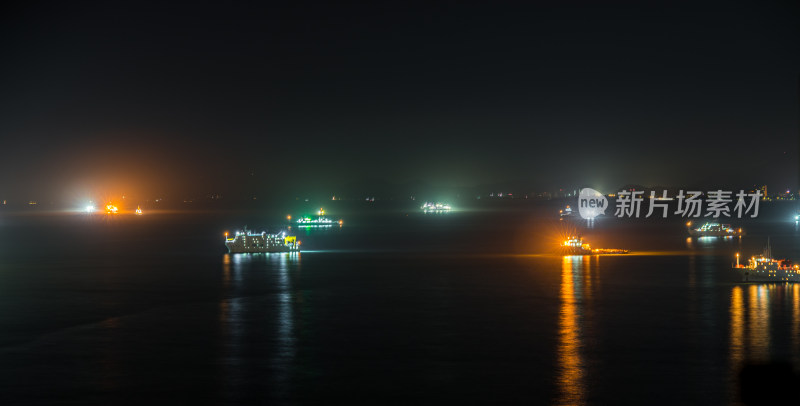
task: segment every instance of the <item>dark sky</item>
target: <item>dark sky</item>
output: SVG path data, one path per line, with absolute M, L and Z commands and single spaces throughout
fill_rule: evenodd
M 23 2 L 5 7 L 0 15 L 1 82 L 0 101 L 0 198 L 62 198 L 121 193 L 144 195 L 220 192 L 231 196 L 254 189 L 328 193 L 370 179 L 391 183 L 426 182 L 441 188 L 503 182 L 521 182 L 539 188 L 587 184 L 606 189 L 633 182 L 654 185 L 769 183 L 775 189 L 796 184 L 798 159 L 798 75 L 800 71 L 800 15 L 795 2 L 668 2 L 543 2 L 521 5 L 382 2 L 378 4 L 293 2 L 273 3 L 188 2 L 174 3 L 132 1 L 70 4 Z

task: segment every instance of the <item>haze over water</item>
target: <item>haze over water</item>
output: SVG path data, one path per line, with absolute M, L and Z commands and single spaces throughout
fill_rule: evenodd
M 788 216 L 792 207 L 774 204 L 756 221 L 742 222 L 749 232 L 740 240 L 688 240 L 683 219 L 641 221 L 601 218 L 589 229 L 558 222 L 556 206 L 519 204 L 467 209 L 442 215 L 424 215 L 415 208 L 376 205 L 338 209 L 345 226 L 328 230 L 294 230 L 303 244 L 300 254 L 226 254 L 222 234 L 247 224 L 257 230 L 277 231 L 285 212 L 170 213 L 108 218 L 104 215 L 4 215 L 0 220 L 0 364 L 0 404 L 141 404 L 157 399 L 179 403 L 362 404 L 520 403 L 549 404 L 737 404 L 739 396 L 739 373 L 744 365 L 779 360 L 800 366 L 800 286 L 779 284 L 743 284 L 730 268 L 736 251 L 746 257 L 760 252 L 769 235 L 775 256 L 800 259 L 800 232 Z M 560 239 L 576 231 L 594 246 L 635 250 L 628 255 L 564 257 L 552 254 Z

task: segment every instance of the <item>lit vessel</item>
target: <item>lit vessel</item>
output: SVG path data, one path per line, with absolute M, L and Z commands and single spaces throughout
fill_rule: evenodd
M 305 217 L 300 218 L 296 222 L 299 227 L 331 227 L 337 224 L 341 226 L 343 224 L 343 220 L 334 220 L 324 217 L 324 209 L 320 208 L 317 218 Z
M 107 205 L 106 206 L 106 212 L 109 214 L 117 214 L 119 211 L 118 207 L 110 203 Z
M 572 236 L 561 243 L 560 250 L 564 255 L 589 255 L 593 253 L 589 244 L 583 242 L 581 237 Z
M 447 204 L 426 202 L 421 208 L 425 213 L 434 212 L 447 212 L 451 210 L 451 206 Z
M 143 212 L 142 211 L 140 207 L 138 205 L 137 208 L 135 212 L 136 215 L 142 215 Z
M 742 277 L 742 281 L 749 282 L 800 282 L 800 266 L 792 264 L 791 260 L 780 259 L 772 259 L 771 250 L 769 243 L 761 255 L 751 257 L 746 265 L 739 263 L 739 253 L 736 254 L 736 263 L 733 268 L 737 270 Z
M 564 255 L 599 255 L 622 254 L 627 254 L 629 250 L 610 248 L 600 248 L 592 249 L 588 243 L 583 243 L 582 237 L 576 236 L 571 236 L 571 237 L 563 241 L 560 246 L 560 252 Z
M 570 206 L 568 205 L 563 209 L 559 210 L 559 212 L 561 217 L 565 217 L 572 216 L 573 212 Z
M 300 242 L 296 240 L 296 236 L 287 236 L 285 232 L 278 234 L 268 234 L 264 232 L 255 235 L 246 229 L 243 231 L 237 231 L 233 238 L 228 238 L 227 233 L 225 234 L 226 238 L 225 244 L 230 253 L 256 253 L 279 252 L 294 252 L 299 251 Z
M 701 227 L 695 228 L 691 228 L 691 222 L 687 223 L 688 230 L 690 235 L 700 237 L 706 236 L 727 237 L 740 236 L 744 235 L 742 228 L 734 229 L 728 224 L 715 223 L 711 222 L 704 223 Z

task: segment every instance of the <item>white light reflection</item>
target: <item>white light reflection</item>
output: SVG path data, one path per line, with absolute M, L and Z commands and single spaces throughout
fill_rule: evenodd
M 257 254 L 226 254 L 222 261 L 222 282 L 227 298 L 220 301 L 220 322 L 222 327 L 223 345 L 222 363 L 224 374 L 224 393 L 232 400 L 236 400 L 242 385 L 246 384 L 248 371 L 252 369 L 254 361 L 251 356 L 252 351 L 267 351 L 265 360 L 269 370 L 268 379 L 272 381 L 270 398 L 287 399 L 291 397 L 291 384 L 296 356 L 295 301 L 291 274 L 299 263 L 300 253 L 261 253 Z M 253 347 L 253 343 L 263 343 L 257 347 Z
M 242 344 L 244 332 L 243 298 L 235 296 L 241 284 L 242 261 L 248 257 L 241 255 L 224 254 L 222 263 L 223 267 L 222 284 L 225 290 L 231 296 L 220 301 L 220 315 L 221 331 L 223 338 L 223 352 L 221 361 L 227 385 L 234 387 L 242 380 L 242 369 L 244 357 L 242 353 Z M 235 388 L 228 387 L 227 391 L 234 392 Z
M 295 344 L 294 317 L 293 307 L 294 297 L 290 275 L 290 269 L 289 264 L 290 258 L 290 254 L 279 254 L 271 258 L 277 257 L 277 303 L 278 315 L 277 324 L 278 328 L 277 340 L 278 344 L 276 352 L 272 362 L 277 372 L 276 379 L 283 383 L 287 383 L 290 377 L 291 367 L 293 363 L 296 352 Z M 291 256 L 292 260 L 298 256 Z M 286 387 L 286 385 L 281 385 L 281 387 Z

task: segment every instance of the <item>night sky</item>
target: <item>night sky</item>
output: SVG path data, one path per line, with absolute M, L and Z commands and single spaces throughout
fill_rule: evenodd
M 509 6 L 423 2 L 412 6 L 393 1 L 376 4 L 295 2 L 232 4 L 228 2 L 134 2 L 6 4 L 0 15 L 1 80 L 0 103 L 0 199 L 65 199 L 122 193 L 143 196 L 221 193 L 227 196 L 274 191 L 328 195 L 362 183 L 421 184 L 444 188 L 515 183 L 533 190 L 578 185 L 609 189 L 631 183 L 650 185 L 742 185 L 765 182 L 774 190 L 796 185 L 798 158 L 798 75 L 800 71 L 800 14 L 796 3 L 750 3 L 552 2 Z

